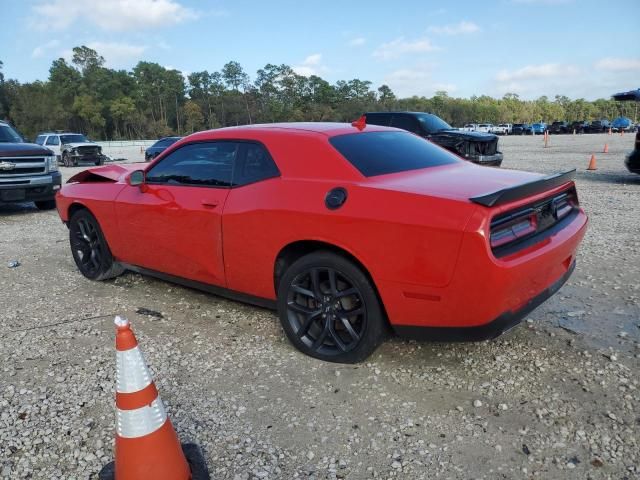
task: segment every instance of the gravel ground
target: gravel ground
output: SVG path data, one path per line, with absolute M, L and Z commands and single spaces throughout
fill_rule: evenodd
M 622 154 L 632 148 L 632 136 L 583 135 L 552 137 L 549 149 L 543 148 L 542 137 L 511 137 L 500 140 L 506 157 L 504 167 L 546 172 L 576 168 L 580 200 L 592 219 L 572 279 L 558 294 L 530 315 L 526 323 L 496 341 L 471 344 L 427 344 L 391 339 L 364 364 L 346 366 L 323 363 L 299 354 L 288 344 L 274 313 L 130 273 L 112 281 L 97 283 L 84 279 L 76 269 L 68 249 L 67 231 L 54 212 L 40 212 L 27 205 L 0 207 L 0 403 L 0 479 L 94 479 L 102 466 L 112 459 L 114 420 L 114 314 L 129 316 L 181 440 L 196 442 L 203 448 L 213 479 L 369 478 L 539 479 L 631 479 L 640 477 L 640 413 L 638 367 L 640 355 L 640 229 L 636 214 L 640 196 L 640 177 L 625 172 Z M 598 171 L 585 172 L 591 153 L 598 156 Z M 159 312 L 156 316 L 136 313 L 140 307 Z M 8 260 L 20 260 L 18 268 L 7 269 Z M 607 141 L 610 153 L 598 154 Z M 79 169 L 63 169 L 66 177 Z

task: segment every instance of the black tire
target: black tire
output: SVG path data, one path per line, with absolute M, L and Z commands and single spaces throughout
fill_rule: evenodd
M 73 165 L 71 160 L 67 152 L 64 152 L 62 156 L 63 164 L 66 167 L 70 167 Z
M 95 217 L 87 210 L 82 209 L 74 213 L 69 221 L 70 246 L 75 263 L 82 274 L 89 279 L 99 281 L 116 277 L 123 273 L 124 269 L 119 263 L 115 261 L 111 253 L 106 240 Z
M 278 312 L 285 333 L 296 348 L 309 356 L 330 362 L 343 363 L 357 363 L 371 355 L 384 339 L 387 332 L 387 324 L 383 310 L 374 287 L 361 269 L 352 262 L 344 257 L 329 251 L 318 251 L 306 255 L 294 262 L 284 273 L 278 285 Z
M 50 210 L 56 208 L 56 203 L 54 199 L 50 200 L 36 201 L 34 203 L 39 210 Z
M 99 159 L 94 162 L 96 166 L 99 166 L 104 164 L 104 160 L 103 159 Z

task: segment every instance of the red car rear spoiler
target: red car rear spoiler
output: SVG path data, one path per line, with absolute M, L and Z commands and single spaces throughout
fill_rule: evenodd
M 537 180 L 506 188 L 493 192 L 469 198 L 469 200 L 475 203 L 488 207 L 493 207 L 501 205 L 547 191 L 566 183 L 573 179 L 576 170 L 572 169 L 564 172 L 551 175 Z

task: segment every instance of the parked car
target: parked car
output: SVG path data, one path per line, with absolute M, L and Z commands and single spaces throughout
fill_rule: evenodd
M 81 273 L 89 279 L 102 280 L 117 276 L 127 269 L 276 309 L 286 335 L 297 349 L 311 356 L 333 362 L 358 362 L 368 357 L 383 340 L 389 326 L 400 335 L 430 338 L 491 338 L 514 326 L 561 287 L 574 270 L 576 252 L 586 230 L 587 218 L 580 206 L 571 172 L 548 176 L 522 171 L 481 168 L 416 135 L 359 121 L 352 124 L 310 123 L 259 125 L 211 130 L 190 135 L 145 166 L 118 164 L 88 169 L 71 177 L 57 197 L 58 212 L 68 227 L 72 257 Z
M 548 130 L 550 134 L 565 134 L 569 133 L 570 129 L 570 126 L 568 122 L 564 121 L 555 121 L 550 125 Z
M 632 173 L 640 174 L 640 129 L 636 131 L 634 150 L 626 156 L 625 160 L 625 164 L 628 170 Z
M 542 134 L 543 134 L 547 131 L 547 127 L 545 123 L 543 122 L 537 122 L 539 123 L 534 123 L 531 125 L 531 129 L 532 133 L 537 135 Z
M 498 125 L 493 127 L 492 132 L 493 133 L 499 135 L 510 135 L 512 132 L 512 124 L 508 123 L 502 123 Z
M 622 131 L 627 132 L 631 132 L 635 129 L 635 125 L 629 118 L 625 117 L 618 117 L 611 122 L 612 131 L 616 132 L 620 132 Z
M 81 163 L 89 162 L 98 165 L 102 165 L 107 157 L 102 154 L 102 148 L 97 144 L 87 139 L 83 134 L 67 132 L 42 132 L 36 138 L 35 143 L 45 146 L 54 151 L 59 162 L 61 160 L 65 167 L 77 166 Z
M 456 130 L 443 120 L 434 114 L 419 112 L 369 112 L 364 115 L 368 124 L 395 127 L 409 131 L 429 140 L 472 162 L 489 166 L 500 166 L 504 156 L 498 149 L 498 137 L 493 134 L 463 131 Z
M 469 124 L 465 124 L 464 127 L 458 129 L 458 130 L 463 131 L 472 131 L 470 132 L 477 131 L 478 129 L 478 124 L 471 123 Z
M 477 131 L 485 133 L 493 133 L 493 128 L 494 128 L 493 124 L 478 124 Z
M 591 122 L 588 127 L 588 133 L 601 133 L 608 132 L 609 128 L 611 127 L 611 123 L 605 119 L 597 120 Z
M 575 121 L 570 124 L 569 129 L 569 133 L 584 133 L 588 131 L 589 126 L 589 122 L 585 121 Z
M 35 144 L 26 143 L 20 134 L 8 122 L 0 121 L 0 203 L 27 202 L 33 201 L 38 209 L 51 209 L 56 207 L 54 197 L 61 185 L 61 178 L 55 154 L 48 148 Z
M 164 137 L 158 140 L 152 145 L 145 150 L 145 161 L 149 161 L 152 160 L 169 147 L 182 138 L 183 137 L 177 136 L 170 137 Z
M 522 135 L 531 134 L 532 132 L 531 125 L 524 123 L 516 123 L 518 124 L 513 124 L 512 133 L 514 135 Z

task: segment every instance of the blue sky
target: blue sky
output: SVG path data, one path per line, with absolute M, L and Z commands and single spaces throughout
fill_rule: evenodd
M 4 63 L 4 76 L 22 81 L 46 80 L 52 60 L 61 56 L 69 58 L 72 46 L 86 44 L 105 56 L 109 67 L 130 69 L 140 58 L 187 72 L 203 70 L 217 71 L 229 60 L 237 60 L 251 77 L 267 63 L 288 64 L 304 75 L 317 74 L 330 81 L 357 78 L 372 81 L 375 88 L 386 82 L 399 96 L 420 95 L 431 96 L 436 90 L 446 90 L 452 96 L 490 95 L 499 96 L 511 91 L 525 98 L 559 94 L 590 99 L 610 96 L 614 92 L 640 87 L 640 1 L 514 0 L 439 2 L 413 0 L 325 1 L 310 2 L 287 0 L 252 1 L 140 0 L 1 0 L 0 58 Z

